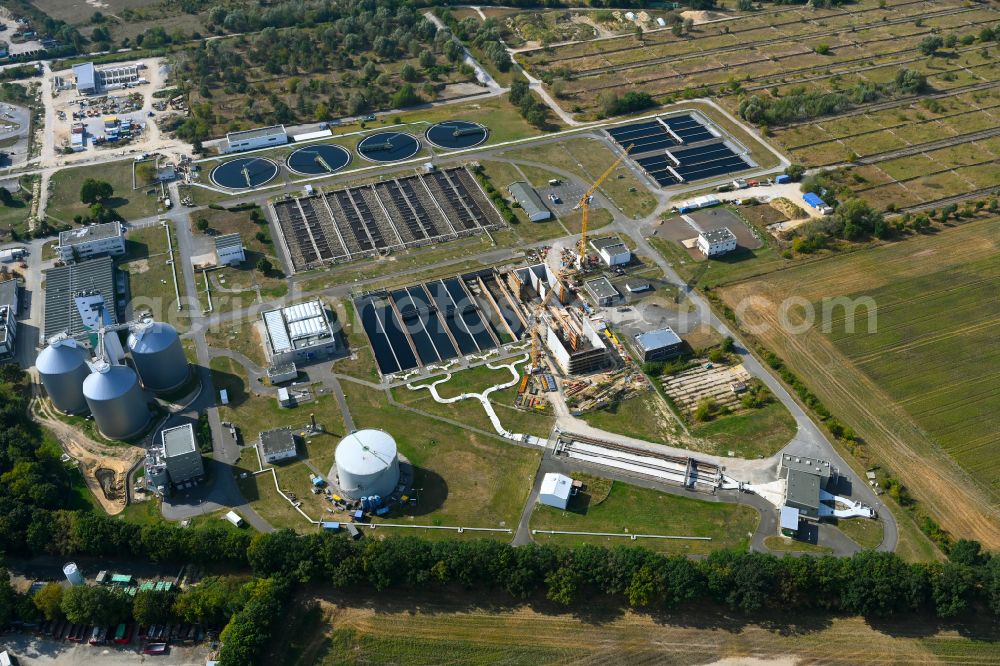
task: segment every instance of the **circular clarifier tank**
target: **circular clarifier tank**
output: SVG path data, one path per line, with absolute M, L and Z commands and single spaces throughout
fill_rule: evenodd
M 297 174 L 307 176 L 315 176 L 334 173 L 348 165 L 351 160 L 351 153 L 346 149 L 340 146 L 327 144 L 319 144 L 300 148 L 292 152 L 286 160 L 286 165 L 289 170 Z
M 425 137 L 428 142 L 436 147 L 451 150 L 467 149 L 480 145 L 488 139 L 489 131 L 485 126 L 473 122 L 460 120 L 451 120 L 435 124 L 426 130 Z
M 278 174 L 278 166 L 271 160 L 259 157 L 246 157 L 235 159 L 225 162 L 214 168 L 211 174 L 211 180 L 215 185 L 229 189 L 253 189 L 261 186 L 272 180 Z
M 410 134 L 397 132 L 378 132 L 367 137 L 358 144 L 357 151 L 363 157 L 369 160 L 382 163 L 398 162 L 413 157 L 420 149 L 419 141 Z

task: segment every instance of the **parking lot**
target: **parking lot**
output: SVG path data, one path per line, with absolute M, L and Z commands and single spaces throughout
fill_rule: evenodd
M 5 103 L 0 105 L 0 153 L 6 153 L 5 157 L 0 158 L 0 167 L 7 167 L 16 166 L 27 160 L 30 122 L 29 110 L 25 107 Z
M 24 634 L 5 634 L 0 639 L 0 649 L 7 650 L 18 659 L 18 663 L 24 666 L 44 665 L 67 666 L 87 664 L 91 666 L 95 664 L 108 665 L 147 663 L 151 657 L 143 654 L 137 645 L 115 645 L 93 646 L 70 643 Z M 200 645 L 188 646 L 171 646 L 169 652 L 152 657 L 159 663 L 175 666 L 203 666 L 211 655 L 212 647 L 208 642 Z

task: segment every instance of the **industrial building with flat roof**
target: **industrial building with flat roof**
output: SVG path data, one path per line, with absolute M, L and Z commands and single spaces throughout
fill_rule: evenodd
M 293 362 L 298 363 L 327 358 L 340 350 L 340 343 L 321 300 L 318 299 L 264 312 L 262 316 L 266 332 L 266 349 L 272 365 Z
M 258 445 L 261 457 L 266 463 L 273 463 L 285 459 L 294 458 L 297 454 L 296 438 L 291 428 L 280 428 L 262 432 L 259 435 Z
M 706 257 L 710 257 L 720 255 L 735 250 L 737 246 L 737 239 L 734 233 L 726 227 L 700 232 L 697 241 L 697 247 Z
M 681 353 L 683 346 L 683 341 L 669 326 L 665 328 L 642 333 L 635 336 L 635 342 L 643 362 L 654 362 L 668 359 Z
M 590 243 L 591 247 L 596 251 L 607 266 L 612 267 L 628 264 L 632 257 L 631 252 L 622 240 L 616 237 L 606 237 L 592 240 Z
M 45 283 L 44 330 L 43 337 L 47 339 L 58 333 L 64 332 L 75 335 L 91 330 L 84 325 L 75 297 L 83 293 L 94 295 L 96 300 L 103 299 L 104 306 L 103 313 L 105 322 L 113 325 L 118 323 L 115 305 L 115 270 L 112 258 L 106 256 L 47 270 L 43 272 Z
M 533 222 L 538 222 L 550 219 L 553 215 L 545 206 L 537 192 L 526 181 L 517 181 L 508 185 L 508 191 L 514 198 L 527 215 L 529 220 Z
M 800 516 L 817 520 L 820 516 L 821 490 L 827 490 L 836 484 L 839 476 L 837 470 L 827 461 L 788 454 L 783 454 L 779 473 L 781 477 L 786 479 L 786 496 L 784 505 L 798 510 Z
M 606 277 L 599 277 L 585 282 L 585 288 L 595 300 L 596 304 L 600 307 L 609 307 L 620 301 L 622 297 L 620 293 Z
M 14 356 L 16 342 L 17 324 L 14 312 L 10 306 L 6 305 L 0 305 L 0 360 L 9 360 Z
M 19 294 L 20 286 L 17 279 L 10 273 L 0 274 L 0 306 L 9 306 L 16 315 L 19 311 Z
M 161 442 L 159 446 L 154 445 L 148 449 L 144 465 L 147 487 L 160 496 L 169 495 L 172 486 L 178 486 L 197 481 L 204 476 L 204 467 L 192 424 L 188 423 L 183 425 L 163 430 L 161 434 Z
M 145 66 L 140 63 L 114 65 L 97 69 L 92 62 L 75 65 L 72 69 L 77 90 L 82 95 L 94 95 L 106 90 L 117 89 L 140 81 L 139 71 Z
M 122 226 L 118 221 L 109 223 L 97 224 L 60 232 L 58 244 L 56 248 L 60 258 L 64 262 L 77 261 L 105 254 L 112 256 L 123 255 L 126 251 L 125 239 Z
M 232 233 L 214 237 L 215 250 L 219 265 L 234 265 L 239 264 L 245 261 L 245 251 L 242 239 L 239 233 Z
M 273 146 L 288 144 L 288 134 L 283 124 L 265 127 L 228 133 L 220 148 L 221 153 L 229 153 L 238 152 Z

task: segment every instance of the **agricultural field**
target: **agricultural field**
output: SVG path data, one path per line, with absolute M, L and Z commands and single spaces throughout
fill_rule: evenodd
M 995 64 L 1000 13 L 994 6 L 961 3 L 956 0 L 866 0 L 834 8 L 791 7 L 747 13 L 696 27 L 679 38 L 667 31 L 521 52 L 517 57 L 536 75 L 549 82 L 567 108 L 588 118 L 601 113 L 607 96 L 633 90 L 649 93 L 659 104 L 697 96 L 713 96 L 732 113 L 756 124 L 794 162 L 808 167 L 844 165 L 843 186 L 881 209 L 915 212 L 983 196 L 1000 186 L 1000 129 L 1000 71 Z
M 691 32 L 678 38 L 666 30 L 639 37 L 631 35 L 590 44 L 577 44 L 519 54 L 519 60 L 537 76 L 572 74 L 561 83 L 561 93 L 567 104 L 587 110 L 596 110 L 602 92 L 620 93 L 630 89 L 642 90 L 660 101 L 707 89 L 748 92 L 815 79 L 830 78 L 856 68 L 867 69 L 879 65 L 897 65 L 922 60 L 916 44 L 925 36 L 937 32 L 978 33 L 982 27 L 996 23 L 997 15 L 994 10 L 950 2 L 926 2 L 922 0 L 901 0 L 885 3 L 867 0 L 849 5 L 831 8 L 793 7 L 777 11 L 743 14 L 724 21 L 694 27 Z
M 873 623 L 863 618 L 768 614 L 766 620 L 731 616 L 722 618 L 713 610 L 684 608 L 673 613 L 622 611 L 592 600 L 568 613 L 539 600 L 525 604 L 505 603 L 499 598 L 488 608 L 471 596 L 456 591 L 438 595 L 416 590 L 374 600 L 359 593 L 339 591 L 302 599 L 283 625 L 271 652 L 290 666 L 378 663 L 436 664 L 447 663 L 487 664 L 504 663 L 557 664 L 574 663 L 651 663 L 676 664 L 703 663 L 821 663 L 833 666 L 884 663 L 986 663 L 996 660 L 995 631 L 985 622 L 959 629 L 945 629 L 932 622 L 910 618 Z
M 934 235 L 869 248 L 732 284 L 717 290 L 725 304 L 740 314 L 742 325 L 758 327 L 757 337 L 809 385 L 825 406 L 859 434 L 873 457 L 869 463 L 886 465 L 924 505 L 924 510 L 952 533 L 978 539 L 995 549 L 1000 543 L 996 506 L 1000 497 L 999 452 L 995 445 L 1000 399 L 994 372 L 1000 353 L 990 336 L 1000 318 L 994 289 L 1000 274 L 997 259 L 1000 218 L 975 220 Z M 814 325 L 793 333 L 779 325 L 776 308 L 789 296 L 813 305 Z M 845 309 L 827 306 L 831 316 L 822 317 L 823 300 L 837 297 L 857 298 L 853 333 Z M 806 312 L 799 305 L 787 310 L 792 325 L 807 323 Z
M 710 537 L 709 541 L 694 540 L 644 539 L 639 542 L 644 547 L 673 554 L 702 554 L 725 548 L 746 549 L 749 537 L 757 527 L 760 515 L 751 507 L 682 497 L 616 481 L 610 482 L 585 475 L 573 474 L 573 478 L 581 477 L 587 487 L 572 499 L 566 511 L 539 504 L 533 512 L 530 527 L 534 530 L 552 530 Z M 541 544 L 552 542 L 567 545 L 592 543 L 608 547 L 632 544 L 627 538 L 591 536 L 534 534 L 532 539 Z

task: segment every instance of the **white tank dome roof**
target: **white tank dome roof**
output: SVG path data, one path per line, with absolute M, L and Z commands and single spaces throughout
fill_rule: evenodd
M 77 342 L 71 339 L 63 339 L 51 343 L 40 352 L 36 360 L 36 368 L 40 374 L 57 375 L 74 371 L 86 362 L 87 353 Z
M 390 467 L 397 456 L 397 447 L 394 439 L 386 432 L 375 429 L 364 429 L 352 433 L 344 437 L 338 445 L 335 454 L 336 465 L 342 470 L 358 476 L 376 474 Z

